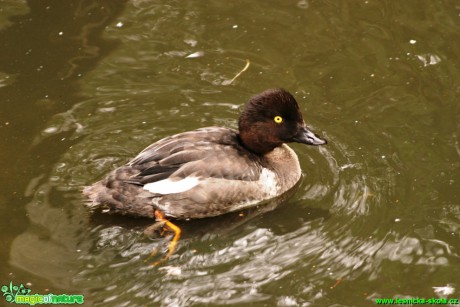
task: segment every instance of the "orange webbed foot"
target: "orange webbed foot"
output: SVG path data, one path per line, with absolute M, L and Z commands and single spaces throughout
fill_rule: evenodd
M 160 260 L 153 263 L 152 262 L 152 266 L 156 266 L 160 264 L 169 259 L 169 258 L 174 252 L 177 246 L 181 234 L 181 230 L 178 226 L 167 220 L 162 212 L 156 209 L 155 213 L 156 223 L 145 230 L 149 232 L 155 231 L 162 227 L 163 229 L 161 236 L 166 231 L 171 230 L 174 234 L 174 235 L 168 247 L 168 251 L 166 255 Z M 150 258 L 157 254 L 157 250 L 153 250 L 149 257 Z

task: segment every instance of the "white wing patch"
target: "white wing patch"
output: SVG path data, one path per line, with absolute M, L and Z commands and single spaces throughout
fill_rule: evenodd
M 152 193 L 165 195 L 168 194 L 181 193 L 191 189 L 198 185 L 201 181 L 196 177 L 187 177 L 180 180 L 174 181 L 170 179 L 166 179 L 144 185 L 143 189 L 148 191 Z
M 262 187 L 264 187 L 266 192 L 269 196 L 276 196 L 278 193 L 279 187 L 278 183 L 276 179 L 276 174 L 272 171 L 266 168 L 263 168 L 259 178 L 259 181 Z

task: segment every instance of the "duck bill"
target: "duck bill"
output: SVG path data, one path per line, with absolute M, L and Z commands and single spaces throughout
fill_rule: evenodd
M 306 127 L 304 126 L 299 129 L 297 134 L 294 136 L 293 141 L 296 142 L 305 144 L 310 145 L 322 145 L 327 144 L 326 140 L 321 138 Z

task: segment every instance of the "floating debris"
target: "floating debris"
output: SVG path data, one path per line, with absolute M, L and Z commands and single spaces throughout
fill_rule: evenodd
M 195 47 L 198 43 L 198 41 L 193 39 L 185 39 L 184 42 L 192 47 Z
M 442 59 L 438 56 L 433 54 L 424 54 L 415 56 L 423 63 L 424 67 L 438 64 L 441 60 Z
M 196 58 L 201 57 L 205 54 L 204 53 L 203 51 L 198 51 L 196 52 L 195 52 L 186 56 L 185 58 Z
M 431 287 L 433 288 L 435 293 L 439 295 L 448 296 L 454 293 L 455 289 L 449 285 L 447 285 L 443 287 Z
M 246 64 L 245 66 L 240 72 L 236 74 L 234 78 L 230 80 L 224 80 L 222 83 L 222 85 L 226 85 L 224 86 L 230 85 L 245 71 L 249 68 L 250 64 L 250 63 L 249 59 L 246 60 Z

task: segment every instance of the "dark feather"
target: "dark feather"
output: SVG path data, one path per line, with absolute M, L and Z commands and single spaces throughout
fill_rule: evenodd
M 236 180 L 245 180 L 254 181 L 259 179 L 261 159 L 257 155 L 253 155 L 241 146 L 236 131 L 227 128 L 209 127 L 179 134 L 161 140 L 149 146 L 126 165 L 138 169 L 139 173 L 125 181 L 134 184 L 143 185 L 168 178 L 176 178 L 180 179 L 192 175 L 196 177 L 211 178 L 220 178 Z

